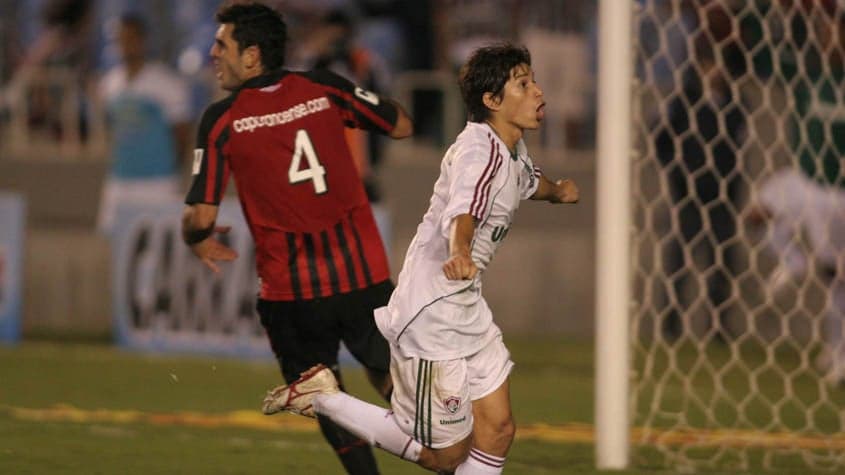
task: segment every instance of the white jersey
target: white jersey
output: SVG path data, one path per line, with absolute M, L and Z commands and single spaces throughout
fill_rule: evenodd
M 387 306 L 375 310 L 376 322 L 383 335 L 407 357 L 417 357 L 433 360 L 455 359 L 474 354 L 500 334 L 488 306 L 481 294 L 481 278 L 496 250 L 507 234 L 520 201 L 533 195 L 537 188 L 540 171 L 533 165 L 522 139 L 518 142 L 515 156 L 511 156 L 505 144 L 487 123 L 469 122 L 442 159 L 440 176 L 435 184 L 429 207 L 408 249 L 396 288 Z M 474 280 L 448 280 L 441 269 L 449 255 L 448 242 L 452 220 L 460 214 L 471 214 L 477 221 L 472 247 L 472 258 L 479 271 Z

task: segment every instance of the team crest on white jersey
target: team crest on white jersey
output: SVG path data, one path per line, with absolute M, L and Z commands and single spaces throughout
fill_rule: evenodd
M 460 398 L 456 396 L 451 396 L 444 400 L 444 405 L 450 414 L 455 414 L 459 410 L 461 402 Z

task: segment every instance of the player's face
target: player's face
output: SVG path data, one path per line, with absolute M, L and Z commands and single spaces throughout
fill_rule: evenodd
M 129 25 L 121 25 L 118 31 L 118 42 L 122 56 L 125 61 L 129 61 L 136 60 L 144 57 L 144 39 L 143 35 L 136 27 Z
M 504 120 L 522 129 L 537 129 L 544 117 L 544 108 L 545 104 L 542 91 L 534 80 L 534 74 L 530 66 L 522 63 L 511 70 L 511 77 L 504 86 L 499 113 Z
M 213 62 L 216 78 L 221 87 L 226 90 L 233 90 L 237 88 L 247 79 L 243 62 L 243 55 L 238 49 L 238 45 L 232 36 L 233 24 L 222 24 L 218 29 L 215 35 L 215 41 L 210 52 Z

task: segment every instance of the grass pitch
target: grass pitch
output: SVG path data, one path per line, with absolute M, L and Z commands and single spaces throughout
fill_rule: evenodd
M 27 342 L 14 347 L 0 347 L 0 474 L 326 474 L 343 473 L 339 463 L 311 420 L 292 415 L 262 416 L 258 409 L 266 390 L 282 381 L 274 363 L 191 356 L 155 356 L 126 352 L 105 344 L 67 344 L 44 342 Z M 517 365 L 512 375 L 512 398 L 519 434 L 507 459 L 506 474 L 584 474 L 601 473 L 594 469 L 592 434 L 593 405 L 593 345 L 568 341 L 511 338 L 506 341 Z M 357 367 L 343 369 L 349 391 L 376 403 L 378 399 Z M 427 473 L 413 465 L 376 450 L 383 474 Z M 613 473 L 626 474 L 660 474 L 677 473 L 655 465 L 651 468 Z M 811 473 L 797 468 L 793 473 Z

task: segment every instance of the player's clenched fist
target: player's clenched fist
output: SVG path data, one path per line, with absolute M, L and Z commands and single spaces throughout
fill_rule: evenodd
M 456 254 L 447 259 L 443 265 L 443 271 L 448 280 L 469 280 L 474 278 L 478 271 L 476 266 L 471 257 L 465 254 Z
M 577 203 L 579 198 L 579 191 L 577 186 L 573 180 L 569 179 L 560 179 L 555 182 L 555 187 L 554 194 L 557 199 L 556 201 L 560 203 Z

